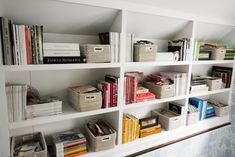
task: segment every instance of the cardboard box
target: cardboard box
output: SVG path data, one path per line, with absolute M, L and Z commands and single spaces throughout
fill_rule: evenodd
M 225 55 L 226 51 L 224 48 L 220 48 L 216 49 L 213 49 L 211 55 L 211 60 L 224 60 Z
M 72 107 L 78 111 L 85 112 L 83 111 L 97 110 L 101 108 L 102 106 L 102 95 L 101 91 L 100 91 L 94 87 L 90 86 L 76 86 L 74 87 L 70 87 L 68 91 L 68 100 Z
M 93 44 L 85 44 L 87 45 L 82 45 L 80 46 L 81 54 L 87 58 L 87 63 L 100 63 L 111 62 L 111 49 L 110 45 Z
M 134 46 L 134 61 L 137 62 L 153 61 L 155 61 L 157 50 L 157 45 L 147 44 L 137 44 L 135 45 Z
M 150 90 L 150 92 L 155 94 L 157 99 L 159 99 L 171 97 L 175 96 L 175 86 L 174 84 L 168 85 L 157 85 L 151 82 L 144 82 L 144 86 Z
M 197 123 L 199 121 L 198 117 L 199 117 L 198 113 L 199 115 L 199 112 L 195 112 L 191 113 L 188 113 L 187 116 L 186 125 L 191 125 Z
M 162 128 L 164 128 L 166 130 L 170 130 L 175 129 L 180 127 L 181 121 L 181 116 L 173 112 L 169 111 L 165 109 L 158 109 L 156 110 L 152 110 L 151 114 L 155 116 L 156 115 L 160 116 L 159 117 L 159 122 Z
M 212 105 L 214 107 L 216 116 L 217 116 L 221 117 L 229 114 L 229 106 L 227 105 L 222 106 L 224 107 L 219 107 L 215 105 L 211 104 L 209 105 Z
M 44 136 L 43 135 L 41 132 L 36 132 L 34 133 L 21 135 L 19 136 L 13 136 L 11 142 L 11 157 L 18 157 L 14 155 L 14 151 L 15 147 L 17 147 L 21 145 L 23 144 L 21 143 L 25 143 L 30 141 L 30 142 L 34 141 L 32 142 L 39 142 L 42 148 L 42 151 L 38 152 L 36 152 L 32 154 L 25 156 L 23 157 L 47 157 L 47 147 Z

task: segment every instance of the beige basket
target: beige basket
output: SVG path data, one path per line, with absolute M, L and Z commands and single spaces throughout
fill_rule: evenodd
M 170 130 L 175 129 L 180 127 L 181 123 L 181 115 L 179 115 L 173 112 L 165 110 L 166 109 L 159 109 L 155 110 L 152 110 L 152 115 L 156 116 L 157 114 L 159 117 L 159 122 L 162 127 L 166 130 Z M 165 111 L 171 115 L 171 116 L 166 115 L 161 113 L 163 111 Z
M 87 135 L 89 146 L 90 149 L 95 152 L 99 151 L 104 150 L 110 149 L 115 147 L 116 137 L 116 131 L 110 127 L 114 132 L 113 134 L 103 136 L 99 136 L 95 137 L 92 132 L 88 129 L 87 125 L 85 125 L 85 129 L 87 133 Z M 93 122 L 95 122 L 94 120 Z
M 14 148 L 28 141 L 32 141 L 39 142 L 42 148 L 42 151 L 34 153 L 28 156 L 23 156 L 26 157 L 47 157 L 47 148 L 46 144 L 45 139 L 41 132 L 37 132 L 29 134 L 28 134 L 17 136 L 13 136 L 11 142 L 11 157 L 16 157 L 18 156 L 14 156 Z
M 157 45 L 146 44 L 144 45 L 134 45 L 134 61 L 137 62 L 153 61 L 155 61 L 157 50 Z
M 76 88 L 77 87 L 72 87 L 68 89 L 68 100 L 72 107 L 78 111 L 85 112 L 83 111 L 88 111 L 101 109 L 102 105 L 102 96 L 101 92 L 97 90 L 96 92 L 82 93 L 77 92 L 74 88 Z M 95 88 L 91 86 L 86 86 L 92 89 L 96 89 Z
M 227 105 L 223 107 L 219 107 L 212 104 L 210 104 L 214 107 L 216 116 L 217 116 L 221 117 L 229 114 L 229 106 Z
M 213 49 L 212 53 L 211 54 L 211 60 L 224 60 L 225 55 L 226 51 L 224 48 L 219 48 L 217 49 Z
M 158 99 L 166 98 L 175 96 L 175 86 L 174 84 L 168 85 L 157 85 L 151 82 L 144 82 L 144 86 L 150 90 L 150 92 L 154 93 Z
M 218 79 L 209 79 L 207 80 L 207 84 L 209 88 L 209 91 L 216 90 L 223 88 L 223 83 L 221 78 L 216 78 Z
M 106 45 L 92 44 L 88 44 L 86 45 L 82 45 L 80 46 L 81 54 L 85 56 L 86 56 L 87 59 L 87 63 L 98 63 L 107 62 L 111 62 L 111 49 L 110 45 Z

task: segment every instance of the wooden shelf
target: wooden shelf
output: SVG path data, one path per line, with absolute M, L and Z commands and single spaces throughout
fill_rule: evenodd
M 29 126 L 33 126 L 43 124 L 51 123 L 56 122 L 73 119 L 78 118 L 86 117 L 94 115 L 96 115 L 113 112 L 117 111 L 120 109 L 117 107 L 107 108 L 103 109 L 90 111 L 84 112 L 78 112 L 72 108 L 68 105 L 63 105 L 63 113 L 58 115 L 42 117 L 39 117 L 31 119 L 15 122 L 9 123 L 9 129 L 14 129 L 23 128 Z

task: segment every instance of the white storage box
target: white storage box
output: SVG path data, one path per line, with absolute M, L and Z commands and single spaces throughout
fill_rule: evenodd
M 15 151 L 14 153 L 15 148 L 25 143 L 30 142 L 39 142 L 42 149 L 41 151 L 33 153 L 34 154 L 24 155 L 24 157 L 47 157 L 47 147 L 44 136 L 43 136 L 41 132 L 36 132 L 34 133 L 28 134 L 17 136 L 13 136 L 11 142 L 11 157 L 18 157 L 20 156 L 15 156 Z
M 207 82 L 208 88 L 209 86 L 209 91 L 216 90 L 223 88 L 223 83 L 221 78 L 211 78 L 213 79 L 208 79 Z
M 213 49 L 212 53 L 211 54 L 211 60 L 224 60 L 225 55 L 226 51 L 224 48 L 219 48 L 217 49 Z
M 198 113 L 199 115 L 199 112 L 192 112 L 194 113 L 189 113 L 187 114 L 187 118 L 186 125 L 191 125 L 197 123 L 199 121 L 198 117 L 199 117 Z
M 181 123 L 181 117 L 182 119 L 181 115 L 179 115 L 173 112 L 169 111 L 165 109 L 157 109 L 152 111 L 152 115 L 156 116 L 157 114 L 159 117 L 159 122 L 162 127 L 166 130 L 171 130 L 177 128 L 179 128 Z
M 91 44 L 85 44 L 87 45 L 82 45 L 80 46 L 81 54 L 86 57 L 87 61 L 87 63 L 98 63 L 111 62 L 111 49 L 110 45 Z
M 68 100 L 69 102 L 72 106 L 74 108 L 78 111 L 82 111 L 81 112 L 85 111 L 96 110 L 101 108 L 102 104 L 102 96 L 100 91 L 94 87 L 90 86 L 76 86 L 74 87 L 70 87 L 68 91 Z
M 144 86 L 149 89 L 149 91 L 155 94 L 158 99 L 171 97 L 175 96 L 175 86 L 174 84 L 168 85 L 157 85 L 151 82 L 144 82 Z
M 116 131 L 109 125 L 105 122 L 105 124 L 109 126 L 109 127 L 112 131 L 113 133 L 108 135 L 100 136 L 94 136 L 93 134 L 88 127 L 86 123 L 85 128 L 85 129 L 87 133 L 88 143 L 89 141 L 89 147 L 91 150 L 96 152 L 97 151 L 105 150 L 110 149 L 115 147 L 116 137 Z M 94 123 L 95 125 L 96 121 L 95 121 L 91 122 L 88 123 Z
M 157 50 L 157 45 L 147 44 L 135 44 L 134 47 L 134 61 L 137 62 L 153 61 L 155 61 Z

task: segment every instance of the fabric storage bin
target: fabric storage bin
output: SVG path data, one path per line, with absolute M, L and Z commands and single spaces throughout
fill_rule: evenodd
M 222 106 L 224 107 L 219 107 L 215 105 L 211 104 L 213 107 L 214 107 L 216 116 L 217 116 L 221 117 L 229 114 L 229 106 L 227 105 Z
M 224 48 L 220 48 L 216 49 L 213 49 L 211 55 L 211 60 L 224 60 L 225 55 L 226 51 Z
M 174 84 L 168 85 L 157 85 L 151 82 L 144 82 L 144 86 L 150 90 L 150 92 L 154 93 L 155 94 L 157 99 L 159 99 L 171 97 L 175 96 L 175 86 Z
M 152 110 L 151 114 L 155 116 L 158 115 L 159 117 L 159 122 L 161 126 L 162 127 L 166 130 L 171 130 L 177 128 L 179 128 L 181 123 L 181 115 L 175 113 L 167 110 L 165 109 L 159 109 L 155 110 Z
M 80 46 L 81 54 L 86 57 L 87 61 L 87 63 L 96 63 L 111 62 L 111 49 L 110 45 L 93 44 L 85 44 L 87 45 L 82 45 Z
M 134 47 L 134 61 L 137 62 L 153 61 L 155 61 L 157 50 L 157 45 L 147 44 L 135 44 Z
M 43 135 L 41 132 L 36 132 L 34 133 L 21 135 L 19 136 L 13 136 L 11 140 L 11 157 L 20 157 L 14 155 L 14 151 L 15 147 L 17 147 L 25 143 L 30 142 L 39 142 L 42 148 L 42 150 L 38 152 L 32 153 L 34 154 L 24 155 L 24 157 L 47 157 L 47 147 L 44 136 Z
M 97 110 L 101 108 L 102 106 L 102 96 L 101 91 L 100 91 L 94 87 L 90 86 L 76 86 L 74 87 L 70 87 L 68 91 L 68 100 L 72 107 L 78 111 L 84 112 L 85 111 Z
M 85 128 L 87 135 L 87 137 L 89 145 L 89 149 L 90 149 L 95 152 L 99 151 L 104 150 L 110 149 L 115 147 L 116 137 L 116 131 L 109 125 L 105 122 L 110 128 L 113 132 L 112 134 L 101 136 L 94 136 L 94 135 L 90 130 L 87 125 L 86 123 Z M 94 123 L 97 121 L 91 121 L 93 122 L 88 122 L 90 123 Z
M 196 123 L 200 120 L 198 118 L 199 114 L 198 116 L 199 112 L 194 112 L 192 113 L 188 113 L 187 116 L 186 125 L 191 125 Z
M 213 79 L 208 79 L 207 82 L 208 88 L 209 86 L 209 91 L 216 90 L 223 88 L 223 83 L 221 78 L 211 78 Z

